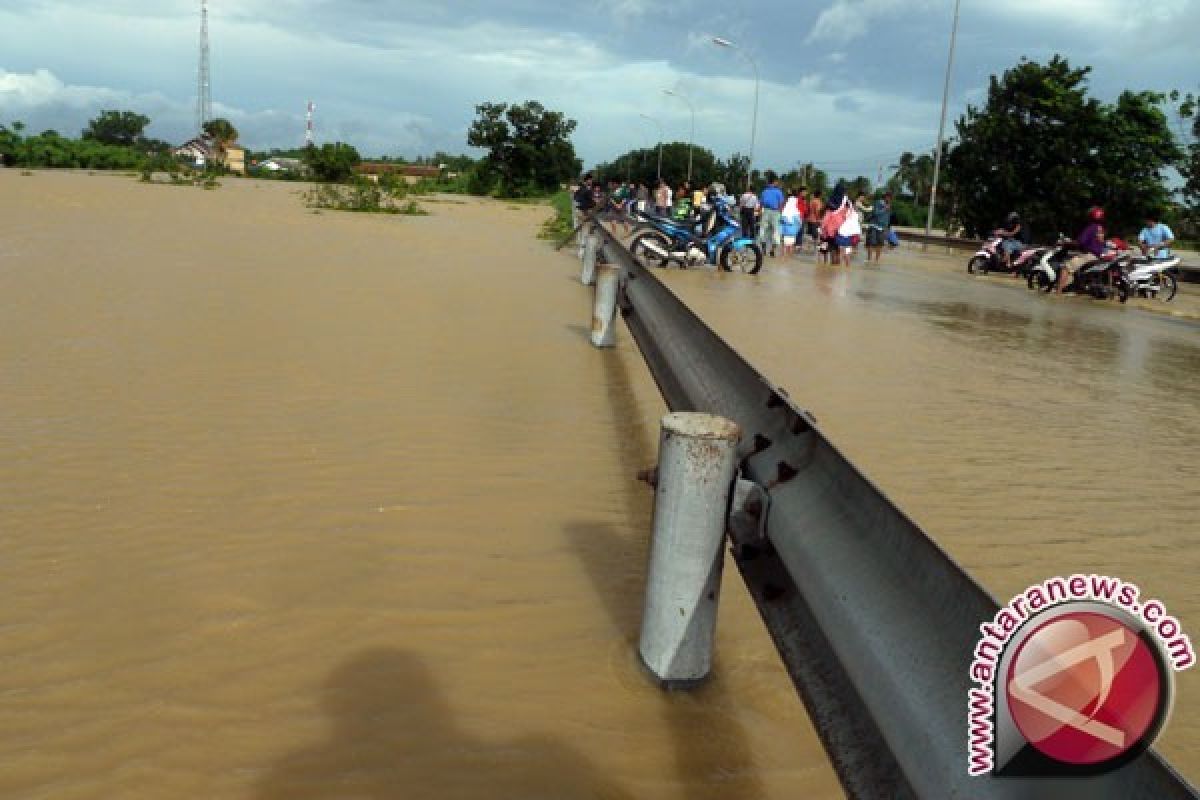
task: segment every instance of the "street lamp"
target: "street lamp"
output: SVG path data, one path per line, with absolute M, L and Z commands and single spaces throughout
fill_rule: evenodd
M 691 112 L 691 130 L 689 142 L 687 176 L 687 180 L 690 185 L 692 174 L 694 137 L 695 131 L 695 109 L 693 104 L 685 95 L 670 89 L 663 89 L 664 94 L 678 98 L 684 101 L 688 106 Z
M 960 0 L 955 0 L 954 14 L 950 40 L 948 61 L 945 78 L 940 122 L 935 157 L 934 169 L 925 235 L 930 235 L 933 221 L 936 200 L 945 125 L 947 112 L 948 98 L 959 17 Z
M 759 74 L 756 62 L 746 51 L 729 40 L 722 37 L 712 37 L 711 42 L 720 47 L 734 49 L 750 62 L 755 76 L 755 92 L 750 149 L 746 180 L 747 190 L 750 186 L 750 176 L 753 166 L 758 109 L 759 91 Z
M 652 122 L 658 127 L 659 132 L 658 155 L 657 178 L 661 182 L 662 150 L 662 144 L 664 136 L 661 123 L 655 118 L 643 113 L 639 115 L 643 118 Z

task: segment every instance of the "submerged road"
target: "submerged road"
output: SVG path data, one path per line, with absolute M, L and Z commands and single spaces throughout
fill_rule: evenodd
M 634 656 L 652 496 L 633 476 L 653 462 L 661 400 L 625 330 L 615 352 L 595 352 L 587 342 L 591 294 L 578 283 L 578 261 L 534 238 L 544 209 L 442 197 L 423 219 L 311 213 L 288 184 L 230 180 L 216 192 L 139 184 L 131 177 L 6 171 L 0 187 L 0 446 L 12 455 L 0 465 L 0 796 L 21 798 L 172 797 L 292 798 L 369 797 L 835 798 L 842 794 L 755 612 L 739 586 L 723 593 L 714 680 L 694 694 L 664 695 L 645 681 Z M 665 281 L 764 373 L 814 412 L 835 442 L 1000 598 L 1059 571 L 1097 570 L 1139 582 L 1194 631 L 1200 623 L 1195 551 L 1200 338 L 1194 325 L 1107 306 L 1034 297 L 894 253 L 881 269 L 770 262 L 761 277 L 670 271 Z M 1188 672 L 1160 751 L 1191 778 L 1200 757 L 1200 688 Z

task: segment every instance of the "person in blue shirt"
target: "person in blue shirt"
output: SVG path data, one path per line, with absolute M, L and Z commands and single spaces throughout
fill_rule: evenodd
M 1138 238 L 1140 247 L 1144 255 L 1150 256 L 1154 258 L 1166 258 L 1171 255 L 1170 246 L 1174 240 L 1174 235 L 1170 228 L 1159 221 L 1157 212 L 1150 212 L 1145 217 L 1145 226 L 1139 234 Z
M 769 248 L 770 257 L 775 257 L 777 248 L 781 242 L 781 214 L 786 199 L 783 192 L 779 187 L 776 174 L 772 171 L 767 171 L 768 185 L 762 192 L 760 198 L 760 216 L 759 239 L 764 251 Z

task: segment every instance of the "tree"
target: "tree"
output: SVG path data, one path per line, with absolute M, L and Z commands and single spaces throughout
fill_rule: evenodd
M 150 123 L 149 117 L 129 111 L 102 110 L 97 117 L 89 121 L 88 127 L 82 131 L 82 139 L 93 140 L 105 144 L 123 146 L 132 146 L 141 138 L 145 129 Z
M 230 121 L 224 118 L 215 118 L 205 123 L 203 127 L 203 132 L 215 139 L 222 148 L 237 141 L 239 134 L 237 130 Z
M 1168 118 L 1160 107 L 1166 96 L 1160 93 L 1124 91 L 1114 105 L 1107 108 L 1106 137 L 1098 143 L 1097 157 L 1100 163 L 1101 183 L 1092 190 L 1098 202 L 1105 207 L 1110 218 L 1127 231 L 1137 230 L 1148 211 L 1165 212 L 1172 196 L 1161 173 L 1181 160 L 1182 153 L 1170 129 Z
M 658 146 L 653 147 L 632 150 L 618 157 L 612 162 L 599 165 L 593 170 L 596 177 L 605 180 L 630 181 L 655 186 L 658 172 Z M 662 145 L 662 178 L 674 187 L 680 184 L 687 178 L 689 147 L 687 142 L 669 142 Z M 700 146 L 691 146 L 692 176 L 691 182 L 693 186 L 706 186 L 719 178 L 718 162 L 712 151 Z
M 1091 67 L 1072 68 L 1065 58 L 1055 55 L 1046 66 L 1024 59 L 1002 76 L 991 76 L 986 104 L 982 109 L 971 106 L 957 124 L 957 141 L 944 156 L 945 174 L 953 189 L 957 215 L 968 231 L 980 234 L 996 225 L 1009 211 L 1018 211 L 1042 239 L 1057 231 L 1073 233 L 1082 223 L 1085 209 L 1094 204 L 1106 205 L 1113 226 L 1134 226 L 1146 209 L 1161 205 L 1167 197 L 1161 173 L 1179 157 L 1164 114 L 1157 107 L 1162 94 L 1125 92 L 1112 107 L 1087 96 L 1086 81 Z
M 784 173 L 780 176 L 781 184 L 784 188 L 793 188 L 806 187 L 811 191 L 820 191 L 824 193 L 829 187 L 828 175 L 825 171 L 818 169 L 811 163 L 800 164 L 795 168 Z
M 869 178 L 861 175 L 846 183 L 845 188 L 847 195 L 852 199 L 857 198 L 860 193 L 869 194 L 873 193 L 873 188 Z
M 906 151 L 899 157 L 896 174 L 888 183 L 888 188 L 896 195 L 909 194 L 914 209 L 919 209 L 922 203 L 929 195 L 931 189 L 934 166 L 933 154 L 922 154 L 918 156 Z
M 306 148 L 302 157 L 305 163 L 319 181 L 333 182 L 343 181 L 354 175 L 354 169 L 362 160 L 355 147 L 345 143 L 337 142 L 324 144 L 320 147 L 312 146 Z
M 486 103 L 476 106 L 477 117 L 468 131 L 467 142 L 469 146 L 489 149 L 489 153 L 476 168 L 476 188 L 490 186 L 490 190 L 501 196 L 531 195 L 556 190 L 579 174 L 582 163 L 576 156 L 570 136 L 578 124 L 559 112 L 547 110 L 537 101 L 529 101 L 521 105 L 498 103 Z
M 9 166 L 16 164 L 23 141 L 21 134 L 24 129 L 24 123 L 15 120 L 10 128 L 0 123 L 0 165 Z
M 736 151 L 729 158 L 718 163 L 717 168 L 719 179 L 725 186 L 727 191 L 732 193 L 739 192 L 745 187 L 751 158 Z
M 1200 229 L 1200 98 L 1190 92 L 1183 94 L 1173 90 L 1168 97 L 1174 107 L 1179 132 L 1178 141 L 1184 153 L 1177 167 L 1184 182 L 1181 192 L 1185 206 L 1183 223 L 1193 230 Z

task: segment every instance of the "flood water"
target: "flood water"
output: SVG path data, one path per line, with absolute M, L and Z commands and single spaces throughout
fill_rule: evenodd
M 589 348 L 590 294 L 577 283 L 577 262 L 534 238 L 540 209 L 474 201 L 431 204 L 425 219 L 309 213 L 289 185 L 233 181 L 215 192 L 137 184 L 132 178 L 0 173 L 0 587 L 0 796 L 19 798 L 834 798 L 841 792 L 735 570 L 726 571 L 715 677 L 697 693 L 664 695 L 645 681 L 634 658 L 652 495 L 633 475 L 653 462 L 661 400 L 625 330 L 614 353 Z M 1200 637 L 1195 454 L 1200 443 L 1200 330 L 1195 325 L 1110 306 L 1037 297 L 914 262 L 846 271 L 798 261 L 753 277 L 670 271 L 664 279 L 754 364 L 815 414 L 828 434 L 999 599 L 1057 572 L 1098 571 L 1137 581 Z M 1195 781 L 1200 760 L 1200 682 L 1185 672 L 1161 751 Z

